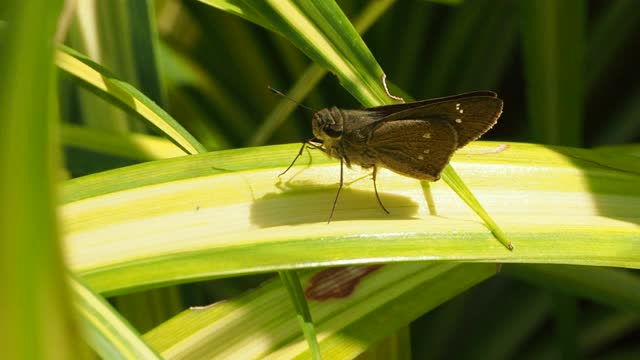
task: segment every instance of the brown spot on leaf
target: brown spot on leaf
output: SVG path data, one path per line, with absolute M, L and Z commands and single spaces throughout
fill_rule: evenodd
M 322 301 L 332 298 L 344 298 L 350 295 L 363 277 L 379 269 L 385 265 L 377 264 L 379 265 L 338 267 L 326 269 L 317 273 L 311 278 L 305 291 L 305 295 L 308 299 Z

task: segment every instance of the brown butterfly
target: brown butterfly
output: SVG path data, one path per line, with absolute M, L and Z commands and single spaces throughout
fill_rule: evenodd
M 338 197 L 343 186 L 343 164 L 350 168 L 353 164 L 366 168 L 374 168 L 372 172 L 376 197 L 383 210 L 389 213 L 382 203 L 377 191 L 376 176 L 378 168 L 386 168 L 396 173 L 421 180 L 436 181 L 440 178 L 440 174 L 456 150 L 477 139 L 492 127 L 502 113 L 503 101 L 497 97 L 496 93 L 489 91 L 477 91 L 469 93 L 408 103 L 381 106 L 357 110 L 347 110 L 334 107 L 319 110 L 313 115 L 312 126 L 314 138 L 306 141 L 291 164 L 281 175 L 287 172 L 302 153 L 306 145 L 322 150 L 328 155 L 341 161 L 340 183 L 329 219 L 330 221 L 334 213 Z

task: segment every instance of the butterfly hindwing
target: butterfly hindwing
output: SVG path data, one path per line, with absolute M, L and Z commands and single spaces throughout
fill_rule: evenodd
M 372 152 L 377 160 L 377 166 L 387 168 L 398 173 L 420 179 L 433 181 L 439 179 L 441 170 L 447 165 L 451 156 L 457 147 L 457 136 L 453 127 L 447 122 L 439 119 L 425 120 L 404 119 L 398 120 L 382 121 L 375 126 L 371 137 L 367 143 L 367 151 Z

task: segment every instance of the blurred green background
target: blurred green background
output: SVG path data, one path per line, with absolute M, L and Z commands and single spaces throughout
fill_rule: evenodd
M 640 50 L 640 2 L 632 0 L 564 0 L 380 1 L 337 1 L 341 8 L 363 34 L 364 40 L 394 86 L 392 92 L 422 99 L 484 89 L 496 91 L 505 102 L 505 110 L 497 125 L 482 139 L 529 142 L 580 147 L 593 147 L 637 143 L 640 138 Z M 60 24 L 68 25 L 64 43 L 86 55 L 147 95 L 174 117 L 209 150 L 295 142 L 311 137 L 310 112 L 300 109 L 274 111 L 278 106 L 292 108 L 291 104 L 267 90 L 268 85 L 287 93 L 296 86 L 308 95 L 299 98 L 305 105 L 318 109 L 333 105 L 346 108 L 360 106 L 332 75 L 310 68 L 312 62 L 286 39 L 244 19 L 213 7 L 226 1 L 163 1 L 99 2 L 77 1 L 77 11 Z M 411 326 L 413 358 L 491 358 L 640 358 L 640 313 L 612 308 L 603 302 L 575 295 L 560 285 L 534 279 L 531 274 L 507 265 L 502 273 L 416 320 Z M 104 150 L 85 133 L 73 135 L 78 126 L 106 136 L 135 133 L 158 134 L 155 130 L 78 85 L 76 81 L 60 71 L 57 84 L 66 176 L 76 177 L 140 162 L 140 159 Z M 141 333 L 188 306 L 231 297 L 263 281 L 265 277 L 227 279 L 156 290 L 111 299 Z M 629 147 L 629 154 L 638 156 L 637 147 Z
M 455 5 L 424 1 L 379 1 L 382 11 L 363 38 L 391 81 L 416 100 L 482 89 L 493 89 L 505 100 L 505 110 L 496 127 L 482 138 L 584 147 L 635 142 L 640 138 L 638 72 L 634 69 L 640 58 L 636 49 L 638 35 L 637 4 L 633 1 L 499 1 L 477 0 Z M 303 109 L 295 110 L 291 116 L 282 116 L 268 130 L 264 125 L 265 119 L 282 99 L 266 90 L 268 85 L 287 93 L 310 65 L 310 60 L 283 38 L 236 16 L 195 1 L 160 1 L 155 4 L 155 19 L 148 19 L 155 28 L 149 29 L 132 12 L 125 17 L 109 15 L 110 6 L 97 4 L 97 10 L 107 14 L 96 19 L 93 32 L 72 26 L 70 45 L 91 56 L 91 40 L 101 63 L 120 77 L 132 83 L 164 107 L 210 150 L 273 143 L 296 142 L 310 137 L 310 113 Z M 113 106 L 105 105 L 109 111 L 103 115 L 92 106 L 96 99 L 86 99 L 83 93 L 69 85 L 64 99 L 64 120 L 76 123 L 87 123 L 117 131 L 122 126 L 137 128 L 138 124 L 113 125 L 113 121 L 100 121 L 101 117 L 112 117 Z M 322 78 L 302 102 L 315 109 L 334 105 L 347 108 L 360 106 L 338 83 L 331 74 Z M 109 167 L 122 165 L 118 160 L 94 162 L 83 156 L 68 156 L 71 173 L 78 175 L 94 171 L 90 166 Z M 359 19 L 370 1 L 340 1 L 339 5 L 351 19 Z M 149 31 L 157 31 L 160 39 L 154 48 L 137 47 L 136 42 L 148 41 Z

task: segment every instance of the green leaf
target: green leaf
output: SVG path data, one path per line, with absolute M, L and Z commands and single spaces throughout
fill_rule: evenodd
M 321 359 L 320 351 L 315 328 L 304 293 L 301 286 L 299 277 L 295 271 L 283 271 L 278 274 L 280 274 L 280 278 L 290 297 L 294 306 L 300 326 L 303 330 L 304 336 L 308 345 L 313 359 Z
M 491 264 L 434 263 L 422 263 L 387 265 L 361 278 L 353 292 L 342 297 L 314 301 L 310 299 L 310 307 L 318 333 L 323 359 L 352 358 L 422 314 L 495 273 L 495 266 Z M 187 310 L 145 335 L 146 340 L 156 348 L 167 358 L 235 358 L 301 359 L 309 358 L 309 351 L 306 343 L 296 326 L 296 321 L 285 291 L 277 282 L 272 282 L 244 296 L 201 309 Z M 308 288 L 311 273 L 301 277 Z
M 75 306 L 79 313 L 80 321 L 83 328 L 83 335 L 94 351 L 104 358 L 115 359 L 160 359 L 159 355 L 145 343 L 133 327 L 104 299 L 93 291 L 77 277 L 71 276 L 69 278 L 73 291 Z
M 430 216 L 419 181 L 384 171 L 380 172 L 378 182 L 380 194 L 392 215 L 382 212 L 377 203 L 366 171 L 347 171 L 346 187 L 339 200 L 333 222 L 325 224 L 337 186 L 339 164 L 315 152 L 312 166 L 306 166 L 304 158 L 282 178 L 277 178 L 299 148 L 293 145 L 231 150 L 146 163 L 68 181 L 63 190 L 64 205 L 61 210 L 68 250 L 68 264 L 98 290 L 109 293 L 200 279 L 307 267 L 430 259 L 435 260 L 575 264 L 639 268 L 640 256 L 637 237 L 640 202 L 639 174 L 621 170 L 597 157 L 597 152 L 570 148 L 555 148 L 511 143 L 505 151 L 493 152 L 498 143 L 474 143 L 454 156 L 453 163 L 494 217 L 517 247 L 512 253 L 495 241 L 491 233 L 442 181 L 431 184 L 433 200 L 438 216 Z
M 62 46 L 56 55 L 56 63 L 61 69 L 77 79 L 91 90 L 111 101 L 116 105 L 141 116 L 164 133 L 187 153 L 192 154 L 206 152 L 205 148 L 188 132 L 166 112 L 134 87 L 129 84 L 114 77 L 109 71 L 73 50 Z
M 454 170 L 452 166 L 447 165 L 443 172 L 443 179 L 460 197 L 483 221 L 489 228 L 492 233 L 507 249 L 512 250 L 514 249 L 514 245 L 484 209 L 473 194 L 464 183 Z
M 3 89 L 0 98 L 0 192 L 0 325 L 0 345 L 3 359 L 75 359 L 81 356 L 82 344 L 75 341 L 79 336 L 69 299 L 69 293 L 66 281 L 59 228 L 56 217 L 55 175 L 59 165 L 59 149 L 55 135 L 58 129 L 59 119 L 57 109 L 58 99 L 56 91 L 53 45 L 57 22 L 62 9 L 62 1 L 35 1 L 25 2 L 3 2 L 1 11 L 0 36 L 2 47 L 0 58 L 0 77 Z
M 317 2 L 282 0 L 276 1 L 246 1 L 234 3 L 233 13 L 258 14 L 260 19 L 257 23 L 275 31 L 284 36 L 314 61 L 320 64 L 336 75 L 344 88 L 348 91 L 365 106 L 372 106 L 393 102 L 384 92 L 381 81 L 382 71 L 354 27 L 335 2 Z M 218 6 L 224 10 L 228 10 L 229 6 Z
M 527 87 L 527 104 L 533 141 L 551 144 L 559 144 L 579 147 L 582 143 L 582 120 L 584 108 L 584 74 L 586 39 L 586 6 L 584 0 L 568 0 L 564 1 L 546 0 L 527 0 L 519 2 L 522 25 L 522 39 Z
M 104 154 L 119 156 L 142 161 L 153 160 L 184 156 L 184 152 L 170 141 L 160 137 L 134 133 L 122 134 L 95 130 L 87 127 L 63 125 L 61 128 L 61 138 L 63 145 L 71 146 Z

